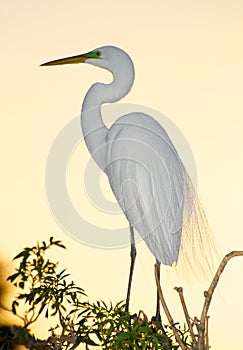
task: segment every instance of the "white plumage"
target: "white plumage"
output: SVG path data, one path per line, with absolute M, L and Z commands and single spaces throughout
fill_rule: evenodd
M 107 135 L 107 166 L 106 171 L 112 189 L 131 226 L 138 231 L 155 257 L 157 261 L 167 265 L 171 265 L 177 261 L 181 238 L 183 222 L 183 209 L 186 186 L 184 172 L 184 168 L 178 155 L 170 139 L 165 131 L 154 119 L 147 115 L 139 113 L 132 113 L 118 119 L 112 126 Z
M 102 119 L 101 107 L 105 103 L 113 103 L 124 97 L 130 90 L 133 84 L 135 75 L 133 62 L 126 52 L 114 46 L 105 46 L 84 54 L 49 62 L 43 65 L 52 65 L 83 62 L 109 70 L 113 76 L 113 80 L 110 84 L 98 83 L 93 84 L 84 98 L 81 115 L 81 125 L 86 144 L 92 156 L 101 169 L 107 174 L 112 189 L 120 205 L 130 224 L 131 238 L 131 265 L 127 297 L 127 310 L 129 301 L 132 277 L 136 253 L 133 229 L 137 230 L 154 256 L 158 264 L 171 265 L 177 261 L 182 239 L 182 230 L 190 237 L 189 258 L 193 255 L 194 246 L 201 248 L 204 244 L 203 240 L 207 235 L 207 222 L 192 185 L 179 156 L 166 132 L 161 125 L 150 116 L 140 113 L 132 113 L 121 117 L 108 129 Z M 157 295 L 157 306 L 156 317 L 159 321 L 159 300 Z

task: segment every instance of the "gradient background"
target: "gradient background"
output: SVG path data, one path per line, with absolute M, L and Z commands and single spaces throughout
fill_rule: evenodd
M 110 79 L 107 73 L 90 66 L 57 67 L 52 69 L 40 68 L 39 64 L 48 60 L 78 54 L 106 44 L 113 44 L 126 50 L 132 56 L 136 70 L 136 79 L 133 89 L 123 101 L 145 105 L 162 112 L 173 120 L 185 135 L 194 153 L 199 175 L 199 192 L 210 223 L 223 255 L 232 250 L 243 250 L 242 227 L 242 203 L 243 191 L 242 142 L 243 22 L 243 2 L 238 0 L 170 1 L 153 0 L 149 2 L 133 1 L 46 1 L 15 1 L 0 3 L 1 19 L 1 138 L 1 245 L 0 249 L 3 279 L 12 271 L 11 258 L 24 246 L 31 246 L 38 240 L 48 239 L 52 235 L 62 240 L 69 250 L 55 253 L 62 267 L 67 267 L 75 282 L 85 289 L 90 298 L 117 301 L 125 298 L 129 263 L 129 248 L 110 250 L 95 249 L 81 244 L 71 238 L 58 226 L 48 207 L 44 186 L 45 163 L 48 152 L 55 137 L 62 128 L 79 113 L 82 99 L 93 81 Z M 243 299 L 242 258 L 237 258 L 229 264 L 220 283 L 220 293 L 216 293 L 210 309 L 210 337 L 212 348 L 223 350 L 241 347 Z M 148 315 L 153 315 L 155 293 L 153 271 L 153 257 L 141 242 L 138 246 L 138 255 L 131 301 L 131 311 L 137 311 L 142 308 Z M 166 295 L 175 320 L 182 320 L 178 298 L 173 289 L 176 279 L 174 270 L 162 269 Z M 185 293 L 191 315 L 201 316 L 202 292 L 207 286 L 185 284 Z M 35 330 L 39 336 L 45 336 L 48 325 L 43 324 L 36 325 Z M 1 314 L 0 321 L 6 320 L 6 314 Z M 82 203 L 88 198 L 81 198 Z M 89 216 L 96 218 L 95 213 Z

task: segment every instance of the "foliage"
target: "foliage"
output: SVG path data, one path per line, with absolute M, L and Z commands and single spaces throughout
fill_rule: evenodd
M 90 304 L 87 306 L 94 317 L 94 321 L 92 326 L 93 330 L 102 344 L 104 349 L 139 349 L 143 350 L 152 349 L 176 350 L 180 348 L 175 344 L 174 337 L 169 326 L 162 327 L 162 325 L 153 321 L 154 320 L 149 321 L 144 313 L 141 310 L 138 315 L 132 315 L 125 311 L 125 303 L 119 303 L 114 306 L 111 303 L 108 307 L 106 303 L 97 301 L 96 303 Z
M 139 349 L 143 350 L 154 349 L 174 350 L 179 349 L 170 326 L 162 326 L 162 324 L 149 321 L 141 310 L 138 315 L 133 315 L 126 311 L 124 302 L 107 305 L 104 301 L 89 302 L 83 289 L 75 285 L 65 270 L 58 271 L 58 263 L 50 261 L 46 256 L 47 250 L 54 246 L 65 249 L 65 245 L 51 237 L 48 243 L 44 242 L 33 247 L 24 248 L 14 259 L 20 261 L 15 273 L 7 278 L 20 292 L 13 300 L 11 309 L 12 313 L 19 317 L 23 323 L 22 327 L 12 326 L 12 335 L 1 343 L 1 331 L 0 335 L 0 350 L 11 349 L 11 342 L 14 336 L 16 343 L 22 344 L 31 349 L 36 349 L 45 347 L 51 349 L 63 349 L 74 350 L 79 344 L 84 344 L 86 349 L 90 349 L 94 346 L 100 346 L 104 349 L 128 349 L 132 350 Z M 41 315 L 55 323 L 49 330 L 50 336 L 45 340 L 40 340 L 31 335 L 30 325 L 37 321 Z M 179 325 L 174 325 L 178 329 L 187 348 L 191 348 L 190 338 L 186 329 L 181 330 Z M 20 312 L 24 307 L 24 313 Z
M 14 348 L 14 346 L 13 335 L 9 326 L 1 326 L 0 329 L 0 350 L 13 350 Z

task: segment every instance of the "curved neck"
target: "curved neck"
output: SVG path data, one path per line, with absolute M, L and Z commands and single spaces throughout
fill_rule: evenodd
M 134 69 L 132 61 L 122 67 L 122 71 L 117 70 L 112 72 L 114 78 L 111 84 L 95 83 L 88 91 L 83 102 L 81 116 L 81 125 L 84 138 L 89 151 L 96 162 L 102 170 L 105 170 L 106 164 L 106 140 L 108 129 L 103 122 L 101 112 L 101 106 L 105 103 L 112 103 L 117 101 L 124 97 L 130 90 L 134 81 Z

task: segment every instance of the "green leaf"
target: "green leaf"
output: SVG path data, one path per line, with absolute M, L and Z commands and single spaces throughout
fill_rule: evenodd
M 30 254 L 31 248 L 24 248 L 24 250 L 14 257 L 14 260 L 19 259 L 17 258 L 24 257 L 26 259 Z
M 20 282 L 19 282 L 18 286 L 22 289 L 24 289 L 24 282 L 22 281 Z
M 19 304 L 15 299 L 12 303 L 12 311 L 15 316 L 16 314 L 16 307 L 20 305 Z
M 19 271 L 18 273 L 16 273 L 12 275 L 7 278 L 7 281 L 13 282 L 19 275 Z

